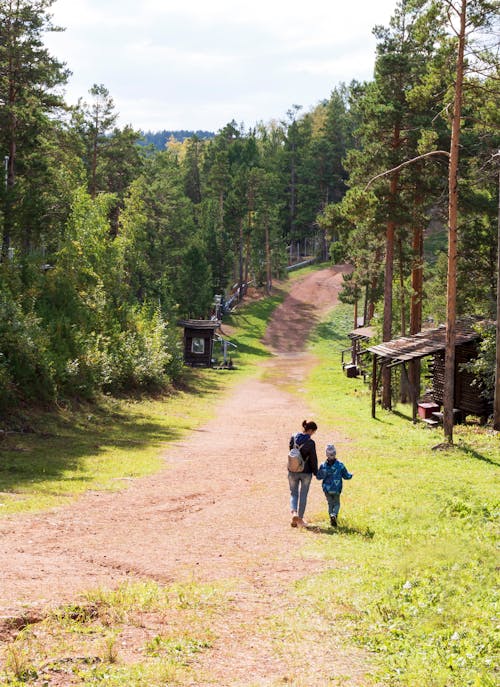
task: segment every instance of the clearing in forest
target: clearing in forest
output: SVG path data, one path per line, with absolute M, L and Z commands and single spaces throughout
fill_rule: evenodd
M 289 684 L 298 686 L 363 685 L 370 666 L 364 653 L 333 632 L 336 608 L 327 615 L 301 612 L 306 601 L 294 583 L 334 565 L 307 554 L 308 538 L 318 536 L 316 532 L 291 529 L 285 460 L 288 436 L 311 414 L 305 397 L 289 391 L 290 384 L 299 389 L 314 361 L 305 349 L 306 337 L 322 315 L 335 305 L 345 267 L 317 270 L 293 281 L 289 295 L 276 310 L 264 339 L 275 355 L 263 364 L 258 374 L 246 380 L 219 402 L 213 419 L 179 443 L 171 443 L 164 453 L 165 467 L 158 475 L 133 481 L 122 492 L 90 492 L 67 507 L 33 515 L 13 516 L 0 521 L 2 543 L 1 606 L 3 639 L 10 641 L 27 621 L 46 618 L 49 610 L 67 605 L 63 615 L 68 622 L 81 621 L 88 629 L 86 643 L 66 644 L 64 656 L 52 621 L 30 625 L 31 643 L 39 641 L 44 660 L 26 662 L 26 677 L 32 669 L 32 684 L 62 685 L 93 684 L 86 669 L 97 683 L 107 660 L 108 684 L 271 685 Z M 312 483 L 308 511 L 317 512 L 325 509 L 319 483 Z M 333 427 L 320 427 L 316 437 L 319 449 L 337 436 Z M 163 673 L 149 673 L 148 661 L 171 658 Z M 88 642 L 93 624 L 102 629 L 94 632 L 94 655 L 89 655 Z M 20 659 L 10 650 L 3 657 L 11 669 Z M 102 590 L 119 590 L 115 597 Z M 184 660 L 175 662 L 175 651 Z

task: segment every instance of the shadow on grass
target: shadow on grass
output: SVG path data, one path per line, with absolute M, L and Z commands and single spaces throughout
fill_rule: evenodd
M 238 348 L 235 357 L 236 359 L 238 355 L 246 355 L 254 357 L 270 357 L 272 354 L 268 351 L 264 349 L 258 348 L 245 343 L 241 340 L 236 340 Z
M 91 484 L 98 478 L 99 464 L 104 454 L 116 449 L 130 449 L 130 465 L 123 467 L 123 473 L 134 472 L 133 453 L 148 447 L 158 447 L 159 452 L 163 444 L 181 439 L 185 432 L 182 420 L 163 423 L 131 406 L 130 412 L 125 411 L 114 399 L 103 399 L 99 402 L 80 404 L 75 407 L 69 406 L 57 412 L 32 411 L 23 415 L 17 424 L 19 431 L 9 432 L 0 446 L 0 491 L 13 493 L 42 490 L 44 483 Z M 167 393 L 152 395 L 143 394 L 121 398 L 133 402 L 149 401 L 153 398 L 160 402 L 184 393 L 193 394 L 209 399 L 223 387 L 223 382 L 216 371 L 202 371 L 188 368 L 183 371 L 178 384 Z M 89 458 L 96 461 L 96 469 L 89 468 L 87 462 Z M 121 460 L 114 455 L 110 460 Z M 169 413 L 166 405 L 165 414 Z
M 392 412 L 392 414 L 404 420 L 408 421 L 413 424 L 413 419 L 410 410 L 410 413 L 401 411 L 401 410 L 394 409 L 390 412 Z
M 370 540 L 374 538 L 375 532 L 369 528 L 361 529 L 344 525 L 338 525 L 337 527 L 329 526 L 325 526 L 309 525 L 307 530 L 316 534 L 337 535 L 350 535 L 359 536 Z
M 349 340 L 346 335 L 344 328 L 340 328 L 333 322 L 325 321 L 327 322 L 321 322 L 315 329 L 311 337 L 311 341 L 326 340 L 331 344 L 333 349 L 337 348 L 339 352 L 349 346 Z
M 57 434 L 45 437 L 34 434 L 16 436 L 8 441 L 12 445 L 3 446 L 0 452 L 0 491 L 15 492 L 31 491 L 33 486 L 55 481 L 77 484 L 94 482 L 96 477 L 92 470 L 85 472 L 85 461 L 90 457 L 97 458 L 114 447 L 130 447 L 131 452 L 156 444 L 159 448 L 162 443 L 180 438 L 182 432 L 174 427 L 166 427 L 151 421 L 146 421 L 146 416 L 136 415 L 130 418 L 122 417 L 118 419 L 114 413 L 111 426 L 111 417 L 78 425 L 59 422 L 56 428 Z
M 462 443 L 454 447 L 462 453 L 469 455 L 475 459 L 482 461 L 495 466 L 500 466 L 500 462 L 492 459 L 480 453 L 465 443 Z
M 205 369 L 200 372 L 200 368 L 194 368 L 187 366 L 183 369 L 181 376 L 175 383 L 174 391 L 180 391 L 191 394 L 208 395 L 219 392 L 223 386 L 222 382 L 222 378 L 218 376 L 219 372 L 213 369 Z
M 285 296 L 285 292 L 280 292 L 271 297 L 251 303 L 244 303 L 244 310 L 236 310 L 232 312 L 228 318 L 224 320 L 223 325 L 226 324 L 232 326 L 240 327 L 244 325 L 254 328 L 260 323 L 261 327 L 264 329 L 275 307 L 282 302 Z

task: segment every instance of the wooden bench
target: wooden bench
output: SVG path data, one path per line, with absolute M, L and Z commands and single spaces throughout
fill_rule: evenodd
M 422 422 L 426 423 L 426 425 L 430 428 L 438 427 L 440 424 L 439 420 L 432 418 L 420 418 Z

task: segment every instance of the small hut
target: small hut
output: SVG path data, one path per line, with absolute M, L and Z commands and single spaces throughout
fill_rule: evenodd
M 420 390 L 412 387 L 408 379 L 407 363 L 433 355 L 433 361 L 430 366 L 432 389 L 430 395 L 437 406 L 443 405 L 446 337 L 446 326 L 442 325 L 437 328 L 422 331 L 417 334 L 399 338 L 368 347 L 373 356 L 372 387 L 372 416 L 375 417 L 376 395 L 382 367 L 392 368 L 400 365 L 409 387 L 413 405 L 413 418 L 415 421 L 418 411 L 418 401 Z M 491 410 L 491 403 L 481 395 L 481 389 L 473 383 L 474 379 L 471 373 L 463 369 L 462 365 L 477 357 L 480 335 L 475 328 L 479 321 L 467 317 L 456 321 L 454 403 L 454 416 L 464 418 L 468 413 L 486 418 Z M 378 368 L 380 362 L 380 373 Z
M 195 366 L 210 367 L 212 363 L 213 351 L 213 345 L 215 336 L 215 332 L 220 326 L 220 320 L 181 320 L 178 324 L 184 328 L 184 361 L 186 365 Z

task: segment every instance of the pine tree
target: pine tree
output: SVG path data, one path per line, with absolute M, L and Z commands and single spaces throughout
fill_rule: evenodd
M 43 43 L 44 32 L 59 30 L 52 25 L 48 11 L 54 0 L 1 0 L 0 5 L 0 103 L 0 146 L 3 151 L 6 164 L 6 179 L 2 189 L 3 201 L 3 223 L 1 257 L 5 259 L 13 241 L 27 250 L 31 239 L 26 234 L 26 228 L 32 224 L 23 225 L 17 214 L 17 209 L 27 200 L 18 184 L 19 180 L 29 176 L 31 172 L 29 165 L 35 158 L 39 139 L 52 129 L 50 117 L 64 104 L 56 89 L 67 81 L 68 73 L 63 64 L 49 54 Z

